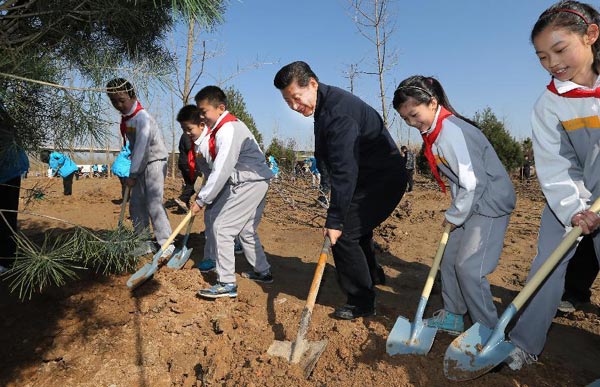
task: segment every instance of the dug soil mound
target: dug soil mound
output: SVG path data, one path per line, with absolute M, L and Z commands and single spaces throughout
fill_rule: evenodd
M 10 291 L 7 281 L 0 282 L 0 359 L 0 386 L 373 386 L 583 386 L 600 377 L 600 303 L 599 280 L 594 284 L 592 302 L 580 311 L 555 318 L 547 344 L 539 362 L 516 373 L 504 366 L 475 380 L 458 384 L 449 382 L 443 375 L 443 353 L 454 338 L 439 331 L 431 351 L 425 356 L 387 356 L 385 349 L 386 338 L 399 315 L 413 321 L 420 294 L 442 231 L 443 212 L 449 202 L 449 196 L 435 191 L 433 184 L 418 177 L 415 190 L 405 196 L 391 217 L 375 231 L 379 257 L 388 281 L 377 289 L 377 316 L 342 322 L 329 316 L 345 300 L 338 288 L 332 258 L 328 261 L 307 337 L 309 341 L 329 340 L 308 381 L 300 369 L 283 359 L 269 356 L 266 351 L 274 340 L 294 341 L 320 250 L 325 210 L 316 203 L 317 192 L 305 181 L 283 179 L 272 184 L 259 232 L 276 280 L 271 284 L 258 284 L 238 276 L 238 298 L 210 301 L 198 298 L 195 292 L 215 282 L 214 274 L 203 275 L 192 265 L 202 259 L 204 241 L 202 221 L 196 221 L 188 246 L 194 249 L 191 260 L 179 272 L 163 267 L 146 283 L 132 293 L 125 284 L 130 274 L 105 276 L 89 271 L 79 271 L 80 279 L 47 290 L 22 303 Z M 30 178 L 23 181 L 24 189 L 43 183 L 47 195 L 21 204 L 22 209 L 63 219 L 97 230 L 109 230 L 115 228 L 119 211 L 120 185 L 117 179 L 90 178 L 74 182 L 74 196 L 62 196 L 62 182 L 57 179 Z M 499 267 L 489 278 L 498 308 L 502 312 L 522 287 L 535 252 L 539 220 L 544 201 L 534 180 L 528 184 L 517 182 L 518 206 L 512 217 Z M 30 215 L 20 215 L 20 229 L 34 240 L 49 229 L 69 231 L 72 225 Z M 164 196 L 172 225 L 177 225 L 186 214 L 171 205 L 180 188 L 170 180 Z M 426 317 L 441 307 L 441 298 L 436 285 L 426 312 Z M 237 255 L 237 273 L 250 268 L 242 255 Z

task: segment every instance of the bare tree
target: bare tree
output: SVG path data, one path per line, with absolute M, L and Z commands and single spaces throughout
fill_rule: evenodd
M 355 78 L 357 78 L 361 72 L 358 69 L 358 64 L 354 63 L 348 65 L 348 69 L 343 72 L 345 78 L 349 79 L 349 89 L 352 94 L 354 94 L 354 82 Z
M 381 110 L 384 123 L 388 128 L 388 121 L 386 97 L 386 91 L 385 74 L 389 70 L 396 64 L 396 55 L 394 50 L 388 50 L 387 44 L 395 29 L 395 24 L 391 13 L 387 5 L 393 0 L 348 0 L 353 15 L 352 16 L 360 34 L 375 46 L 376 52 L 376 72 L 362 72 L 366 74 L 377 75 L 379 83 L 379 95 L 381 103 Z

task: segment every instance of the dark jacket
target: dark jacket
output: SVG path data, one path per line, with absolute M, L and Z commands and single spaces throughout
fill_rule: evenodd
M 390 175 L 397 176 L 399 171 L 403 171 L 405 166 L 398 149 L 378 112 L 360 99 L 352 94 L 339 88 L 319 83 L 317 94 L 317 105 L 314 117 L 315 149 L 315 158 L 324 160 L 330 175 L 331 193 L 330 205 L 325 227 L 342 230 L 345 219 L 356 192 L 361 191 L 367 193 L 365 200 L 368 200 L 369 182 L 378 179 L 385 179 Z M 400 188 L 391 185 L 391 190 Z
M 190 169 L 188 162 L 188 153 L 192 146 L 192 142 L 189 136 L 184 133 L 181 135 L 178 146 L 179 150 L 178 167 L 187 186 L 194 183 L 191 180 L 189 175 Z

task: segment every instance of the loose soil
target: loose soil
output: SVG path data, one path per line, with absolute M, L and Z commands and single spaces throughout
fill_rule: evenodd
M 195 292 L 215 282 L 215 274 L 202 275 L 192 265 L 203 257 L 203 222 L 197 221 L 187 247 L 195 248 L 191 259 L 180 272 L 163 267 L 155 276 L 132 294 L 125 284 L 129 274 L 105 276 L 89 271 L 80 271 L 80 279 L 35 295 L 31 301 L 21 302 L 10 294 L 7 282 L 0 282 L 0 306 L 3 317 L 0 323 L 0 385 L 7 386 L 433 386 L 456 385 L 443 376 L 443 354 L 454 338 L 439 331 L 429 355 L 388 356 L 385 351 L 386 339 L 398 315 L 412 320 L 442 230 L 443 212 L 449 202 L 449 196 L 435 191 L 435 184 L 418 177 L 415 191 L 405 196 L 390 218 L 376 230 L 376 241 L 380 248 L 378 256 L 387 276 L 387 285 L 377 287 L 377 316 L 349 321 L 334 320 L 329 314 L 345 300 L 337 285 L 332 258 L 328 262 L 307 337 L 311 341 L 328 339 L 328 344 L 308 381 L 299 369 L 282 358 L 269 357 L 266 350 L 274 340 L 294 340 L 322 243 L 321 228 L 326 210 L 316 204 L 317 193 L 306 180 L 282 181 L 272 184 L 259 232 L 276 281 L 266 286 L 238 277 L 238 298 L 210 301 L 198 298 Z M 600 377 L 600 280 L 595 281 L 592 302 L 581 311 L 555 318 L 540 362 L 515 373 L 505 366 L 461 386 L 583 386 Z M 74 182 L 74 195 L 63 196 L 61 179 L 30 178 L 23 181 L 23 187 L 44 186 L 46 197 L 21 204 L 22 209 L 59 218 L 97 230 L 109 230 L 115 228 L 119 211 L 120 186 L 117 179 L 90 178 Z M 498 308 L 501 313 L 522 287 L 535 252 L 539 220 L 544 201 L 536 182 L 516 182 L 519 200 L 509 226 L 499 267 L 489 278 Z M 34 239 L 49 229 L 70 231 L 72 225 L 30 215 L 21 215 L 19 229 Z M 180 189 L 177 182 L 169 179 L 164 198 L 173 227 L 186 215 L 172 204 Z M 437 285 L 426 310 L 426 317 L 442 306 Z M 237 256 L 237 273 L 250 269 L 242 255 Z

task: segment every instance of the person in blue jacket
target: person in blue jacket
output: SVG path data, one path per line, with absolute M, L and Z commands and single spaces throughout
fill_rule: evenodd
M 129 172 L 131 164 L 131 152 L 129 146 L 129 142 L 127 142 L 122 148 L 120 152 L 117 156 L 111 168 L 112 173 L 119 178 L 121 185 L 122 200 L 124 198 L 126 186 L 126 181 L 129 176 Z
M 41 152 L 40 160 L 43 162 L 48 163 L 54 172 L 54 176 L 59 175 L 63 178 L 64 195 L 68 196 L 72 194 L 73 177 L 78 169 L 77 165 L 67 156 L 58 152 L 50 152 L 45 150 Z
M 268 164 L 270 169 L 274 176 L 274 178 L 278 178 L 279 169 L 278 164 L 274 156 L 273 155 L 269 155 L 268 158 Z
M 0 217 L 0 274 L 12 266 L 16 251 L 16 244 L 13 238 L 13 232 L 17 230 L 17 213 L 19 201 L 19 196 L 21 181 L 21 177 L 29 168 L 29 161 L 27 156 L 23 150 L 14 143 L 0 149 L 0 212 L 3 214 Z

